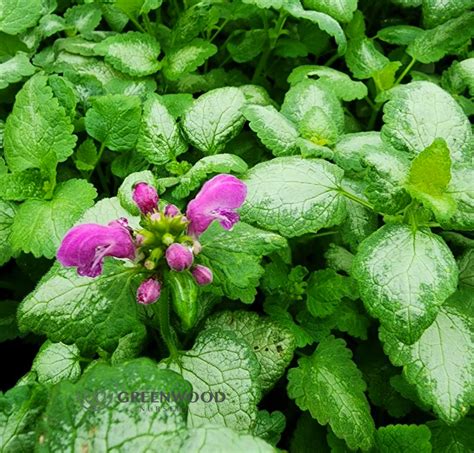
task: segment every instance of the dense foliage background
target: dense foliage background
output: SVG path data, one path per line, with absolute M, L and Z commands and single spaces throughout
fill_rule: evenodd
M 473 386 L 474 226 L 474 145 L 469 117 L 474 113 L 474 58 L 470 45 L 474 27 L 473 0 L 312 0 L 172 1 L 148 0 L 112 1 L 0 0 L 0 347 L 3 361 L 0 404 L 0 450 L 9 452 L 30 451 L 274 451 L 274 447 L 291 451 L 474 452 Z M 183 329 L 175 313 L 170 319 L 182 352 L 179 361 L 170 361 L 156 319 L 159 303 L 146 307 L 135 303 L 137 280 L 119 261 L 108 259 L 104 275 L 93 280 L 53 262 L 64 234 L 76 223 L 105 223 L 124 215 L 135 225 L 138 211 L 130 195 L 136 181 L 156 185 L 162 199 L 183 208 L 207 179 L 218 173 L 232 173 L 246 182 L 249 192 L 238 224 L 229 233 L 216 224 L 203 234 L 200 261 L 214 271 L 214 284 L 199 289 L 199 321 L 191 331 Z M 107 399 L 107 391 L 191 391 L 226 393 L 225 402 L 163 402 L 161 413 Z

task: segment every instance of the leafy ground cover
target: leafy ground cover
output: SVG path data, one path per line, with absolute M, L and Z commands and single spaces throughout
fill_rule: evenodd
M 474 141 L 469 118 L 474 114 L 474 55 L 470 47 L 474 26 L 473 0 L 271 0 L 203 1 L 120 0 L 112 1 L 0 0 L 0 346 L 4 367 L 0 400 L 0 450 L 7 452 L 112 452 L 116 451 L 225 452 L 474 452 L 474 415 L 470 407 L 474 397 Z

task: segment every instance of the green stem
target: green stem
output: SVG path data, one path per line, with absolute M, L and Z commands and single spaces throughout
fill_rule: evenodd
M 130 14 L 125 13 L 129 19 L 135 26 L 139 31 L 146 34 L 147 32 L 143 27 L 138 21 L 137 19 L 136 19 Z
M 394 86 L 397 86 L 409 72 L 412 68 L 414 64 L 415 64 L 417 60 L 416 59 L 412 57 L 411 61 L 410 62 L 405 68 L 398 78 L 396 80 L 394 84 Z
M 287 15 L 281 10 L 275 26 L 273 29 L 274 33 L 274 39 L 269 39 L 269 43 L 264 51 L 258 63 L 252 78 L 252 83 L 257 82 L 261 76 L 262 71 L 263 71 L 267 64 L 268 59 L 277 42 L 286 21 Z M 265 30 L 268 31 L 266 23 L 265 25 Z M 271 33 L 266 33 L 268 37 Z
M 382 105 L 380 102 L 380 104 L 378 103 L 375 104 L 371 103 L 373 104 L 372 111 L 368 124 L 367 129 L 367 131 L 369 131 L 373 130 L 377 119 L 378 114 Z
M 144 14 L 146 15 L 143 15 L 143 21 L 146 29 L 149 35 L 155 36 L 154 28 L 148 16 L 148 14 Z
M 171 360 L 176 360 L 179 355 L 178 349 L 176 344 L 170 324 L 169 307 L 169 296 L 168 291 L 164 289 L 160 298 L 158 302 L 158 314 L 159 318 L 160 330 L 162 337 L 169 351 Z
M 229 19 L 225 19 L 223 22 L 213 35 L 210 37 L 209 42 L 212 43 L 213 41 L 219 34 L 223 29 L 227 23 L 228 23 Z
M 341 56 L 336 53 L 327 60 L 324 64 L 324 66 L 330 66 Z
M 374 209 L 373 205 L 359 197 L 347 191 L 342 188 L 339 188 L 339 192 L 347 198 L 360 204 L 369 209 L 374 211 Z

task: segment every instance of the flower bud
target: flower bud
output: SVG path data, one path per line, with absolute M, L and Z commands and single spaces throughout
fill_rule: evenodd
M 191 267 L 194 258 L 191 250 L 183 245 L 176 243 L 170 245 L 166 251 L 166 258 L 167 262 L 171 269 L 180 272 Z
M 137 205 L 142 213 L 145 214 L 153 212 L 153 210 L 157 208 L 158 201 L 159 199 L 158 194 L 155 188 L 148 184 L 143 182 L 140 182 L 134 187 L 132 197 L 134 201 Z
M 169 217 L 173 217 L 179 214 L 180 214 L 180 210 L 174 205 L 172 204 L 168 204 L 165 208 L 164 212 L 165 216 Z
M 146 305 L 154 303 L 159 299 L 161 291 L 161 285 L 157 280 L 153 278 L 149 278 L 141 283 L 137 291 L 136 298 L 138 303 Z
M 192 270 L 192 275 L 195 281 L 198 285 L 203 286 L 210 284 L 213 280 L 213 274 L 211 270 L 207 267 L 202 265 L 196 265 Z

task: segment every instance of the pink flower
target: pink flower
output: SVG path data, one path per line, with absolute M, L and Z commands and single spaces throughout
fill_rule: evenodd
M 95 224 L 84 224 L 74 227 L 65 235 L 57 253 L 57 258 L 60 263 L 65 266 L 75 266 L 79 275 L 83 276 L 96 277 L 102 273 L 103 261 L 106 256 L 112 256 L 118 258 L 124 258 L 133 259 L 135 256 L 135 246 L 125 218 L 116 221 L 110 222 L 107 226 Z
M 151 304 L 155 302 L 159 299 L 161 292 L 161 285 L 157 280 L 153 278 L 149 278 L 141 283 L 137 291 L 136 298 L 138 303 L 146 305 Z
M 201 286 L 209 285 L 213 280 L 213 275 L 212 271 L 208 267 L 201 265 L 196 265 L 192 270 L 192 275 L 197 284 Z
M 143 182 L 141 182 L 134 186 L 132 197 L 134 201 L 137 205 L 142 213 L 145 214 L 153 212 L 157 208 L 158 204 L 159 197 L 157 192 L 155 188 L 148 184 Z
M 167 262 L 171 269 L 180 272 L 191 267 L 194 258 L 192 251 L 188 248 L 182 245 L 177 243 L 173 243 L 167 248 L 166 253 L 166 258 Z
M 168 204 L 165 208 L 164 212 L 165 216 L 170 217 L 174 217 L 179 214 L 180 214 L 180 210 L 174 205 L 172 204 Z
M 188 204 L 186 215 L 190 223 L 188 230 L 189 234 L 197 237 L 203 233 L 214 220 L 218 220 L 223 228 L 230 230 L 239 219 L 239 215 L 235 210 L 239 208 L 245 200 L 247 192 L 246 185 L 237 178 L 231 175 L 221 174 L 214 177 L 204 184 L 197 196 Z

